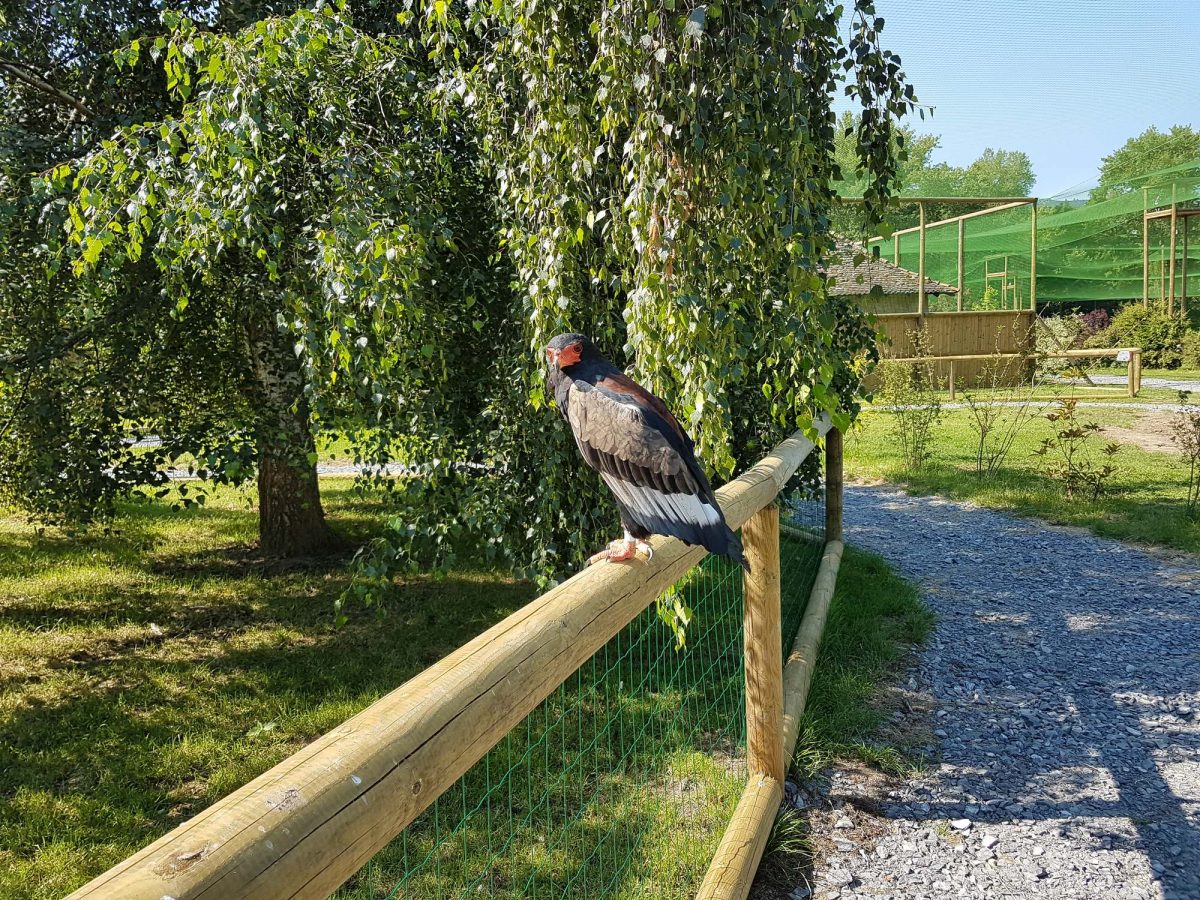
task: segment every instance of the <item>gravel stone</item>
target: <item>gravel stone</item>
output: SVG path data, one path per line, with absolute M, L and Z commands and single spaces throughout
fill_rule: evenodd
M 918 586 L 938 618 L 937 629 L 895 690 L 910 696 L 892 722 L 929 736 L 931 760 L 919 774 L 883 785 L 850 766 L 829 776 L 840 805 L 854 812 L 855 835 L 864 835 L 850 876 L 833 844 L 813 861 L 815 877 L 855 898 L 1040 897 L 1073 900 L 1200 900 L 1200 590 L 1200 559 L 1151 550 L 935 497 L 911 497 L 888 487 L 846 486 L 845 515 L 847 541 L 881 555 Z M 820 820 L 832 839 L 837 813 Z M 810 809 L 823 803 L 815 792 Z

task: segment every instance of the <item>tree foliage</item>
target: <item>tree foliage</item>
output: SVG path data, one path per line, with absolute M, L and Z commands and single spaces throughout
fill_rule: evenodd
M 340 6 L 321 6 L 225 33 L 173 15 L 162 34 L 137 35 L 115 58 L 132 78 L 163 78 L 164 107 L 150 123 L 123 123 L 78 160 L 53 165 L 35 202 L 46 233 L 65 235 L 65 256 L 45 255 L 43 268 L 60 287 L 45 329 L 42 382 L 50 391 L 74 381 L 90 386 L 81 410 L 13 404 L 21 432 L 43 453 L 54 415 L 65 421 L 50 443 L 79 458 L 48 458 L 40 473 L 80 472 L 111 496 L 160 478 L 163 463 L 189 451 L 212 478 L 239 480 L 274 446 L 310 457 L 312 440 L 285 434 L 296 425 L 350 429 L 363 462 L 404 461 L 413 477 L 385 481 L 396 514 L 361 559 L 363 597 L 409 566 L 447 563 L 463 543 L 480 543 L 527 574 L 561 573 L 617 522 L 595 479 L 584 473 L 544 390 L 539 348 L 556 331 L 582 330 L 676 408 L 716 477 L 728 477 L 779 438 L 825 411 L 844 427 L 856 412 L 858 382 L 874 339 L 860 311 L 826 296 L 817 265 L 831 248 L 830 215 L 839 167 L 833 93 L 845 90 L 859 107 L 852 152 L 868 217 L 880 218 L 900 180 L 897 122 L 914 104 L 897 59 L 879 44 L 883 23 L 867 0 L 855 3 L 847 42 L 834 3 L 677 5 L 675 0 L 575 0 L 565 3 L 430 4 L 400 12 L 391 36 L 367 37 Z M 29 363 L 33 331 L 12 302 L 4 321 L 21 323 L 16 355 Z M 168 438 L 158 450 L 131 452 L 127 438 L 152 431 Z M 20 391 L 18 367 L 10 361 L 4 396 Z M 80 490 L 80 510 L 98 501 Z M 47 496 L 64 492 L 43 476 Z
M 1161 183 L 1169 183 L 1170 175 L 1155 175 L 1163 170 L 1187 163 L 1196 164 L 1200 159 L 1200 131 L 1185 125 L 1175 125 L 1165 133 L 1152 126 L 1139 135 L 1131 138 L 1115 151 L 1103 158 L 1100 170 L 1099 184 L 1091 196 L 1091 200 L 1104 200 L 1126 192 Z
M 310 426 L 341 426 L 354 432 L 363 461 L 385 462 L 406 422 L 420 418 L 425 433 L 450 416 L 471 416 L 470 406 L 438 396 L 447 371 L 483 353 L 495 268 L 487 261 L 492 236 L 459 244 L 453 238 L 488 220 L 471 157 L 461 137 L 431 116 L 427 80 L 403 37 L 368 39 L 336 8 L 326 7 L 265 20 L 232 35 L 202 31 L 187 17 L 166 15 L 167 34 L 132 41 L 116 57 L 127 71 L 160 67 L 179 112 L 152 123 L 123 126 L 77 162 L 55 165 L 44 178 L 43 216 L 64 229 L 70 276 L 50 257 L 50 279 L 68 282 L 50 321 L 57 333 L 79 332 L 78 352 L 44 355 L 44 382 L 51 391 L 73 382 L 91 385 L 78 407 L 22 402 L 13 419 L 36 456 L 8 462 L 12 495 L 44 514 L 53 500 L 82 518 L 140 484 L 162 484 L 165 467 L 186 452 L 210 481 L 240 481 L 264 469 L 311 471 L 315 455 Z M 319 505 L 313 477 L 283 487 L 308 491 L 307 506 Z M 131 447 L 131 440 L 150 432 L 164 439 L 151 449 Z M 55 480 L 63 471 L 73 474 L 74 495 Z
M 1036 180 L 1031 161 L 1025 152 L 988 148 L 966 167 L 932 161 L 941 141 L 936 135 L 918 132 L 912 125 L 899 125 L 895 133 L 894 152 L 898 161 L 897 178 L 898 192 L 915 197 L 1024 197 L 1029 195 Z M 859 171 L 856 164 L 857 116 L 847 111 L 840 117 L 834 155 L 844 178 L 837 192 L 842 197 L 860 197 L 867 174 Z M 912 227 L 918 223 L 919 213 L 914 205 L 901 203 L 888 215 L 888 224 L 895 229 Z M 835 217 L 839 231 L 853 235 L 864 231 L 864 220 L 855 207 L 848 205 Z M 952 204 L 927 204 L 927 222 L 973 211 L 983 206 Z
M 548 5 L 529 2 L 478 4 L 461 11 L 437 3 L 426 10 L 431 42 L 463 104 L 475 121 L 497 181 L 505 247 L 518 276 L 526 330 L 511 372 L 522 393 L 493 407 L 502 427 L 495 443 L 507 481 L 503 509 L 484 519 L 526 523 L 525 540 L 505 544 L 539 570 L 560 571 L 616 521 L 594 478 L 583 474 L 566 432 L 549 412 L 541 372 L 529 364 L 548 337 L 564 330 L 582 331 L 675 408 L 717 477 L 728 477 L 781 437 L 826 410 L 843 426 L 856 411 L 857 356 L 871 352 L 872 335 L 859 311 L 826 298 L 816 266 L 831 247 L 829 218 L 837 169 L 832 94 L 843 87 L 860 106 L 855 151 L 868 216 L 879 216 L 897 182 L 896 119 L 911 108 L 913 95 L 894 56 L 878 44 L 883 24 L 868 1 L 855 4 L 849 44 L 839 34 L 840 7 L 830 4 L 740 3 L 678 4 L 672 0 L 577 1 Z

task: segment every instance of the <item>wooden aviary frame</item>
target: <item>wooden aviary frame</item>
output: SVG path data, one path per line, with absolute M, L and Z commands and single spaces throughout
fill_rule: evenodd
M 923 316 L 929 313 L 926 291 L 926 234 L 929 229 L 957 222 L 957 312 L 963 312 L 965 224 L 968 220 L 1026 206 L 1031 208 L 1031 234 L 1029 292 L 1029 310 L 1036 312 L 1037 284 L 1038 220 L 1037 208 L 1039 199 L 1035 197 L 1005 198 L 921 197 L 899 197 L 897 203 L 918 205 L 919 225 L 893 232 L 893 265 L 901 265 L 900 246 L 900 235 L 919 233 L 918 266 L 918 315 Z M 926 203 L 948 205 L 975 205 L 988 204 L 987 208 L 930 223 L 926 223 Z M 881 235 L 868 239 L 867 246 L 885 240 Z M 841 198 L 843 202 L 863 202 L 857 198 Z
M 1096 348 L 1032 353 L 1006 353 L 895 357 L 887 358 L 892 361 L 912 363 L 947 362 L 949 369 L 948 388 L 950 401 L 956 400 L 955 365 L 961 362 L 975 362 L 996 359 L 1020 359 L 1029 360 L 1069 358 L 1118 358 L 1122 354 L 1127 354 L 1127 386 L 1125 392 L 1113 392 L 1114 397 L 1126 394 L 1131 398 L 1135 398 L 1141 390 L 1142 380 L 1142 348 Z M 1091 393 L 1090 397 L 1103 396 Z
M 1152 222 L 1165 221 L 1169 223 L 1170 232 L 1168 258 L 1163 276 L 1166 283 L 1160 292 L 1168 315 L 1186 319 L 1188 314 L 1189 288 L 1188 262 L 1190 221 L 1200 215 L 1200 208 L 1182 206 L 1173 202 L 1169 207 L 1152 210 L 1146 209 L 1143 214 L 1143 306 L 1149 308 L 1150 254 L 1149 233 Z M 1178 252 L 1180 224 L 1182 222 L 1182 261 Z

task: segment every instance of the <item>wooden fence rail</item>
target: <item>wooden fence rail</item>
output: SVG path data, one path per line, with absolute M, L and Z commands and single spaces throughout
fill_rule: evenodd
M 1125 348 L 1101 348 L 1054 351 L 1040 351 L 1033 353 L 1005 353 L 938 355 L 895 357 L 888 358 L 890 362 L 913 363 L 930 363 L 947 362 L 949 367 L 948 386 L 950 401 L 956 400 L 956 363 L 967 362 L 976 362 L 999 359 L 1019 359 L 1029 361 L 1049 359 L 1100 358 L 1112 357 L 1119 360 L 1122 354 L 1126 355 L 1127 379 L 1127 395 L 1134 399 L 1142 388 L 1142 349 L 1135 347 Z
M 607 564 L 591 567 L 544 594 L 330 732 L 72 894 L 72 899 L 177 900 L 232 898 L 324 898 L 355 873 L 515 727 L 582 664 L 705 556 L 705 550 L 656 536 L 653 561 L 644 565 Z M 716 495 L 732 528 L 746 527 L 746 548 L 754 569 L 746 578 L 747 703 L 751 786 L 765 776 L 775 787 L 752 795 L 753 820 L 739 809 L 730 829 L 750 821 L 762 839 L 736 871 L 735 882 L 747 889 L 777 806 L 782 777 L 796 735 L 784 745 L 784 725 L 798 720 L 795 696 L 784 694 L 784 684 L 807 684 L 819 634 L 808 611 L 792 659 L 782 671 L 779 614 L 779 526 L 774 500 L 815 443 L 799 431 Z M 841 544 L 830 544 L 815 590 L 831 591 Z M 835 439 L 838 467 L 836 514 L 840 531 L 840 442 Z M 815 424 L 821 436 L 831 430 L 827 418 Z

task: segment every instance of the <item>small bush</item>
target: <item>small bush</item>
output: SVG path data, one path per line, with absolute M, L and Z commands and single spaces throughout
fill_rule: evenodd
M 1099 308 L 1079 317 L 1081 327 L 1080 338 L 1085 340 L 1108 328 L 1111 323 L 1111 318 L 1106 309 Z
M 1102 429 L 1094 422 L 1079 419 L 1077 401 L 1070 399 L 1060 399 L 1055 410 L 1045 416 L 1055 427 L 1054 437 L 1043 440 L 1035 454 L 1045 459 L 1044 471 L 1061 485 L 1066 498 L 1073 499 L 1082 493 L 1094 502 L 1099 498 L 1107 482 L 1117 470 L 1110 460 L 1119 452 L 1120 446 L 1115 443 L 1106 444 L 1100 451 L 1106 461 L 1096 462 L 1090 440 Z
M 1171 437 L 1188 469 L 1185 510 L 1189 518 L 1196 518 L 1200 501 L 1200 407 L 1190 403 L 1190 391 L 1180 391 L 1178 399 L 1183 408 L 1171 421 Z
M 906 362 L 882 359 L 876 370 L 879 386 L 879 396 L 890 408 L 890 429 L 900 448 L 906 473 L 911 474 L 922 469 L 929 460 L 934 426 L 942 419 L 942 409 L 938 392 L 942 384 L 937 376 L 935 364 L 926 361 Z M 909 332 L 914 348 L 914 356 L 923 357 L 928 355 L 926 338 L 922 332 Z
M 1180 321 L 1155 308 L 1145 308 L 1139 303 L 1130 303 L 1121 308 L 1112 318 L 1111 323 L 1106 329 L 1097 333 L 1084 344 L 1088 347 L 1142 347 L 1144 365 L 1153 368 L 1176 368 L 1181 364 L 1185 329 Z
M 1033 384 L 1020 371 L 1025 361 L 1004 356 L 998 350 L 984 367 L 978 390 L 964 391 L 964 400 L 971 417 L 969 424 L 976 435 L 976 475 L 981 478 L 995 474 L 1003 464 L 1018 436 L 1033 418 L 1035 412 L 1032 406 Z
M 984 311 L 1000 310 L 1002 307 L 1001 299 L 998 292 L 993 285 L 988 285 L 985 289 L 978 303 L 977 309 Z
M 1035 350 L 1038 355 L 1037 371 L 1043 375 L 1058 374 L 1062 366 L 1062 358 L 1051 355 L 1057 352 L 1083 348 L 1082 321 L 1080 316 L 1071 314 L 1036 319 L 1033 332 Z
M 1182 342 L 1182 366 L 1189 369 L 1200 369 L 1200 330 L 1189 330 L 1184 335 Z

